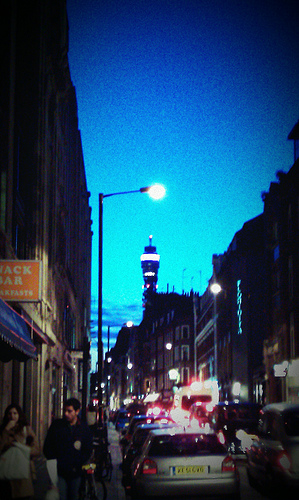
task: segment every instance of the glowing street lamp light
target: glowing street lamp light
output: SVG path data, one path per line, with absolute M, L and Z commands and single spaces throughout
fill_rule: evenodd
M 222 288 L 220 284 L 215 282 L 212 285 L 211 283 L 210 289 L 213 294 L 214 295 L 218 295 L 222 290 Z
M 164 197 L 166 192 L 165 187 L 160 184 L 155 184 L 147 188 L 142 188 L 141 187 L 140 192 L 148 192 L 149 196 L 154 199 L 156 200 L 160 199 Z
M 156 200 L 163 198 L 166 192 L 165 188 L 159 184 L 155 184 L 151 186 L 141 188 L 137 190 L 117 192 L 108 194 L 99 193 L 99 267 L 98 290 L 98 391 L 99 425 L 102 426 L 102 393 L 101 389 L 103 365 L 103 354 L 102 331 L 102 288 L 103 254 L 103 202 L 104 198 L 121 195 L 136 193 L 148 193 L 150 197 Z

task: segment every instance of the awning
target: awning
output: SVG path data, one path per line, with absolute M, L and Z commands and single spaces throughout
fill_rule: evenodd
M 28 328 L 23 318 L 0 298 L 0 360 L 4 361 L 8 361 L 11 359 L 16 359 L 20 361 L 23 361 L 29 358 L 37 359 L 36 348 L 30 338 Z

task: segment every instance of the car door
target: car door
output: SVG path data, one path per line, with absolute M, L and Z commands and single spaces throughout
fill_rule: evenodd
M 276 415 L 271 412 L 267 412 L 263 415 L 259 431 L 259 435 L 258 440 L 255 440 L 252 447 L 253 453 L 252 458 L 258 474 L 264 479 L 268 473 L 272 468 L 280 446 L 280 443 L 278 439 L 278 428 Z

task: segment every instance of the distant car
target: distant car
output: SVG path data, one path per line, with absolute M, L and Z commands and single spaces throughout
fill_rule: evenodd
M 133 402 L 131 403 L 129 403 L 126 407 L 126 409 L 130 414 L 132 416 L 141 414 L 140 415 L 146 414 L 146 407 L 143 403 Z
M 141 452 L 144 443 L 150 431 L 161 428 L 170 427 L 176 426 L 176 424 L 169 421 L 164 422 L 158 421 L 151 423 L 147 423 L 136 426 L 129 444 L 124 455 L 122 465 L 122 483 L 126 491 L 130 490 L 132 481 L 132 476 L 131 471 L 133 462 L 134 462 Z
M 216 405 L 213 413 L 214 417 L 214 429 L 218 432 L 222 432 L 227 446 L 229 450 L 235 458 L 246 460 L 246 451 L 251 445 L 253 439 L 256 438 L 261 409 L 261 405 L 257 403 L 245 402 L 221 402 Z
M 128 426 L 123 430 L 123 434 L 120 440 L 120 445 L 122 453 L 122 457 L 123 457 L 129 444 L 132 437 L 134 431 L 136 427 L 142 424 L 161 423 L 166 424 L 174 421 L 170 417 L 164 416 L 150 417 L 146 415 L 136 415 L 131 418 Z
M 205 406 L 201 402 L 197 402 L 193 404 L 192 404 L 190 408 L 189 422 L 189 426 L 193 428 L 194 430 L 199 429 L 204 429 L 213 428 L 212 413 L 207 410 Z
M 120 431 L 129 425 L 130 419 L 130 414 L 127 410 L 123 409 L 120 409 L 117 413 L 115 420 L 115 429 L 118 431 Z
M 120 445 L 122 454 L 122 458 L 124 456 L 127 446 L 128 446 L 134 431 L 135 427 L 144 423 L 150 423 L 153 419 L 150 418 L 145 415 L 134 415 L 130 420 L 129 424 L 123 431 L 123 433 L 120 439 Z
M 195 432 L 191 429 L 179 427 L 168 428 L 150 431 L 149 435 L 143 447 L 140 455 L 134 463 L 132 486 L 132 495 L 136 497 L 177 495 L 183 498 L 191 495 L 195 496 L 216 495 L 228 497 L 234 499 L 240 499 L 240 484 L 238 471 L 233 457 L 227 453 L 225 446 L 221 444 L 214 432 Z
M 247 470 L 249 482 L 254 487 L 262 486 L 275 493 L 283 492 L 283 498 L 292 489 L 298 493 L 299 491 L 299 404 L 283 403 L 274 403 L 266 406 L 262 409 L 262 413 L 258 429 L 258 438 L 254 440 L 250 448 L 247 452 Z

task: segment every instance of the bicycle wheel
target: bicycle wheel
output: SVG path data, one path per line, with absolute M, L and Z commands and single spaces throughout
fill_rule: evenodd
M 103 479 L 101 479 L 97 482 L 94 493 L 95 496 L 91 497 L 91 500 L 106 500 L 107 496 L 107 489 L 105 483 Z
M 104 462 L 103 465 L 102 477 L 107 479 L 109 481 L 111 480 L 113 467 L 112 462 L 110 451 L 108 450 L 105 456 Z

